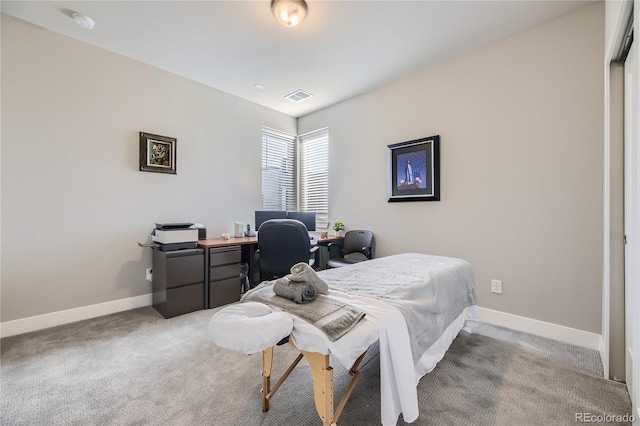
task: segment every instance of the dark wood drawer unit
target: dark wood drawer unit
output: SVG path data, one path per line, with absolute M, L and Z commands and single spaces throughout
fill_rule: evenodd
M 200 283 L 181 287 L 168 289 L 166 292 L 165 314 L 162 315 L 166 318 L 169 318 L 187 313 L 204 309 L 204 283 Z
M 238 245 L 233 247 L 211 248 L 209 255 L 209 271 L 208 308 L 212 308 L 235 302 L 240 300 L 241 289 L 240 272 L 241 274 L 242 251 Z
M 213 268 L 215 265 L 223 265 L 239 263 L 241 262 L 241 249 L 238 245 L 238 247 L 212 248 L 210 251 L 210 264 Z
M 166 257 L 166 280 L 167 288 L 175 287 L 187 284 L 200 283 L 204 282 L 204 254 L 192 255 L 183 255 L 179 252 L 168 252 L 171 253 L 176 253 L 176 257 Z
M 209 307 L 213 308 L 235 302 L 240 301 L 241 291 L 241 283 L 239 275 L 238 276 L 224 280 L 214 281 L 210 283 L 209 292 Z
M 233 265 L 211 266 L 210 281 L 222 280 L 233 277 L 239 277 L 241 272 L 241 263 L 231 264 Z
M 204 285 L 204 250 L 200 249 L 181 250 L 165 252 L 158 250 L 153 251 L 153 306 L 163 317 L 168 318 L 205 308 Z

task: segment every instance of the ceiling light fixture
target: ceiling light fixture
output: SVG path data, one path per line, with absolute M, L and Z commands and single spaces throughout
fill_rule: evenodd
M 308 10 L 307 3 L 303 0 L 271 0 L 271 8 L 274 15 L 281 24 L 286 27 L 293 27 L 299 24 L 306 17 Z
M 91 18 L 83 14 L 79 13 L 73 13 L 72 16 L 73 19 L 76 24 L 85 29 L 93 29 L 95 26 L 95 21 Z

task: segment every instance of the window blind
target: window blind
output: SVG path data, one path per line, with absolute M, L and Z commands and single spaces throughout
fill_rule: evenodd
M 329 209 L 329 171 L 328 167 L 329 141 L 328 128 L 318 130 L 299 136 L 300 156 L 300 211 L 316 212 L 316 217 L 317 227 L 322 228 L 327 228 L 329 221 L 328 215 Z
M 262 138 L 262 210 L 296 210 L 296 185 L 295 180 L 296 172 L 295 168 L 296 160 L 296 136 L 275 130 L 263 127 Z

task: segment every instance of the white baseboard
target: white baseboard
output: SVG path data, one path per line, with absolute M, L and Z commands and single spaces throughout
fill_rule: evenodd
M 506 313 L 485 308 L 478 307 L 478 312 L 480 321 L 490 324 L 528 333 L 574 345 L 600 351 L 601 347 L 600 343 L 601 339 L 601 335 L 546 322 Z M 602 350 L 604 350 L 604 341 L 602 344 Z
M 21 334 L 79 321 L 137 308 L 152 305 L 152 294 L 146 294 L 144 295 L 86 306 L 29 317 L 0 323 L 0 338 Z
M 605 342 L 604 338 L 601 334 L 599 337 L 598 344 L 598 349 L 600 356 L 601 361 L 603 365 L 603 377 L 608 379 L 609 377 L 609 364 L 607 356 L 606 358 L 606 353 Z M 606 360 L 607 362 L 604 361 Z
M 139 296 L 66 310 L 0 323 L 0 337 L 7 337 L 101 316 L 151 305 L 152 301 L 152 294 L 148 294 Z M 478 307 L 479 318 L 483 322 L 556 340 L 599 351 L 601 355 L 604 348 L 604 343 L 601 336 L 597 334 L 541 321 L 489 309 Z

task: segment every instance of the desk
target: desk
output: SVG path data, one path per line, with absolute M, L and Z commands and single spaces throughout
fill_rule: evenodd
M 207 239 L 198 241 L 198 246 L 205 250 L 205 307 L 209 309 L 220 305 L 212 302 L 211 297 L 211 288 L 212 279 L 216 282 L 211 275 L 212 267 L 217 267 L 211 263 L 212 255 L 216 256 L 216 249 L 227 249 L 240 248 L 240 257 L 241 263 L 247 263 L 249 268 L 248 276 L 252 287 L 259 279 L 255 277 L 256 272 L 255 255 L 258 243 L 258 236 L 253 237 L 231 238 L 227 240 L 220 238 Z M 318 245 L 326 245 L 332 242 L 342 241 L 344 237 L 332 236 L 325 238 L 320 238 L 320 232 L 310 232 L 309 235 L 315 238 Z M 225 267 L 237 264 L 237 276 L 240 276 L 239 263 L 232 257 L 226 257 L 230 263 L 221 265 Z M 228 303 L 226 301 L 227 293 L 222 301 Z M 238 282 L 238 290 L 241 284 Z
M 239 238 L 231 237 L 227 240 L 220 238 L 198 240 L 198 244 L 200 247 L 205 249 L 215 247 L 224 247 L 248 245 L 257 245 L 258 241 L 258 236 L 246 237 Z M 327 244 L 331 242 L 341 241 L 345 238 L 341 236 L 327 236 L 327 238 L 321 238 L 319 232 L 309 232 L 310 237 L 316 238 L 319 244 Z

